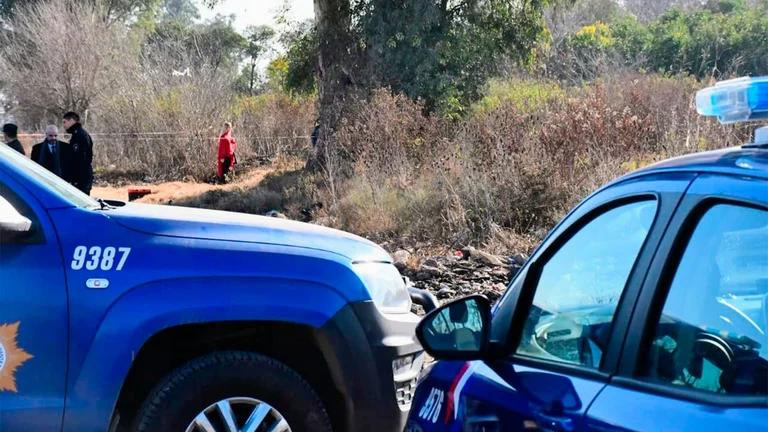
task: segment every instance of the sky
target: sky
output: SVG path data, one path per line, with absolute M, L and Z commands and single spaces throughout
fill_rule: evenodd
M 200 8 L 202 19 L 213 18 L 216 14 L 229 15 L 235 14 L 235 27 L 240 31 L 251 25 L 270 25 L 274 27 L 276 25 L 274 17 L 276 13 L 284 3 L 288 3 L 290 7 L 290 17 L 298 21 L 314 18 L 313 0 L 223 0 L 212 10 L 202 6 Z M 201 4 L 199 0 L 197 4 Z

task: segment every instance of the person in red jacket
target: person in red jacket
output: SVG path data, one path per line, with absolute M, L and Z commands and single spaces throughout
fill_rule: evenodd
M 224 125 L 224 130 L 219 138 L 218 145 L 217 174 L 219 182 L 225 183 L 227 174 L 234 171 L 234 167 L 237 161 L 235 154 L 237 146 L 237 142 L 232 135 L 232 127 L 231 123 L 227 122 Z

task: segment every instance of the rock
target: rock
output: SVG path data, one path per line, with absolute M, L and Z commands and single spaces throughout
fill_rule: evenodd
M 302 216 L 302 221 L 309 222 L 313 220 L 316 216 L 318 211 L 324 207 L 322 202 L 318 202 L 313 204 L 309 207 L 304 208 L 299 211 Z
M 273 217 L 284 219 L 287 219 L 287 217 L 283 214 L 280 212 L 276 210 L 271 210 L 264 214 L 266 215 L 264 216 Z
M 405 250 L 398 250 L 392 254 L 393 258 L 394 264 L 401 272 L 407 267 L 407 264 L 411 257 L 411 253 Z
M 463 249 L 462 252 L 467 255 L 476 260 L 485 264 L 496 267 L 505 266 L 504 260 L 500 257 L 477 249 L 470 246 Z
M 424 264 L 422 264 L 419 268 L 418 272 L 424 272 L 430 275 L 435 277 L 443 275 L 445 272 L 445 270 L 432 266 Z
M 507 279 L 509 272 L 507 269 L 501 268 L 497 268 L 491 271 L 491 275 L 494 276 Z
M 442 300 L 448 301 L 460 297 L 476 294 L 482 294 L 486 296 L 493 302 L 499 299 L 505 292 L 509 281 L 519 270 L 524 260 L 521 256 L 498 256 L 472 248 L 465 248 L 468 259 L 451 256 L 436 256 L 423 258 L 420 265 L 415 268 L 407 265 L 415 262 L 414 255 L 406 249 L 398 249 L 398 244 L 387 245 L 388 250 L 396 250 L 392 254 L 394 262 L 404 276 L 409 277 L 417 288 L 428 290 Z
M 324 216 L 316 218 L 310 222 L 317 225 L 319 225 L 329 227 L 339 226 L 338 225 L 337 221 L 338 223 L 337 218 L 336 218 L 332 216 Z
M 415 278 L 416 280 L 420 280 L 422 281 L 442 276 L 444 274 L 444 270 L 434 267 L 426 265 L 421 265 L 416 273 Z

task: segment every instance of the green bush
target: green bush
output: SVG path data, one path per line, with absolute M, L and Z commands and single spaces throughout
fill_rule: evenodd
M 564 97 L 565 93 L 558 83 L 545 81 L 523 80 L 508 80 L 494 79 L 489 81 L 486 95 L 473 105 L 471 111 L 476 114 L 496 109 L 503 104 L 510 104 L 518 110 L 525 112 L 533 112 L 553 101 Z
M 548 62 L 554 76 L 561 78 L 594 79 L 607 72 L 620 68 L 658 72 L 665 74 L 690 74 L 702 79 L 765 74 L 768 69 L 768 19 L 765 6 L 760 5 L 749 7 L 739 0 L 726 1 L 711 1 L 705 8 L 685 11 L 674 8 L 646 25 L 627 15 L 618 17 L 607 23 L 599 22 L 584 26 L 566 38 L 558 52 L 551 54 Z
M 721 2 L 710 6 L 713 10 L 701 10 L 685 12 L 678 10 L 669 11 L 645 28 L 625 20 L 615 25 L 620 30 L 615 33 L 623 48 L 623 54 L 629 58 L 644 57 L 646 69 L 666 73 L 688 73 L 701 78 L 743 75 L 759 75 L 768 72 L 768 17 L 761 8 L 749 8 Z

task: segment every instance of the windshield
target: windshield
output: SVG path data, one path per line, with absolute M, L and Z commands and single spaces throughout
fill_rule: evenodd
M 77 207 L 99 207 L 98 202 L 41 166 L 15 151 L 8 146 L 0 143 L 0 159 L 10 165 L 15 166 L 44 185 L 49 189 Z

